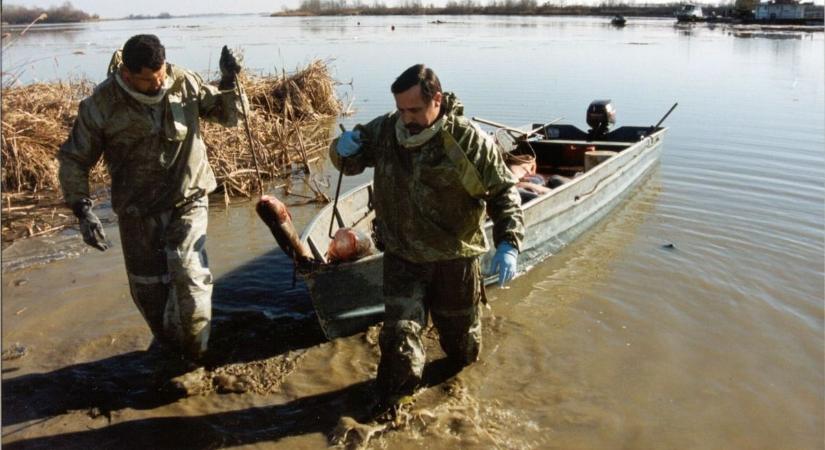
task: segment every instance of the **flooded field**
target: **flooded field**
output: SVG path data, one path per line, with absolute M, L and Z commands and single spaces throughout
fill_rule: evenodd
M 660 166 L 624 203 L 575 242 L 504 289 L 490 289 L 481 361 L 453 377 L 436 363 L 426 376 L 432 387 L 420 395 L 410 413 L 395 423 L 366 423 L 377 360 L 376 330 L 329 342 L 323 338 L 303 284 L 292 285 L 292 267 L 254 211 L 254 202 L 212 203 L 207 247 L 215 280 L 213 346 L 205 371 L 194 375 L 192 395 L 185 398 L 155 390 L 160 361 L 147 351 L 152 336 L 130 298 L 114 216 L 102 210 L 114 248 L 104 253 L 87 250 L 75 233 L 14 243 L 3 251 L 2 302 L 2 444 L 9 448 L 199 448 L 248 447 L 308 449 L 366 440 L 369 448 L 658 449 L 820 449 L 825 445 L 824 300 L 825 278 L 825 40 L 822 33 L 674 26 L 671 20 L 630 19 L 621 30 L 598 18 L 443 17 L 278 18 L 241 16 L 142 21 L 116 21 L 33 30 L 3 54 L 4 70 L 17 69 L 23 82 L 80 76 L 102 79 L 112 51 L 134 33 L 153 32 L 166 44 L 168 60 L 204 73 L 216 71 L 218 52 L 223 44 L 243 49 L 246 67 L 262 73 L 294 69 L 316 58 L 328 59 L 344 100 L 355 112 L 341 121 L 348 127 L 394 109 L 388 86 L 403 69 L 421 61 L 435 68 L 446 90 L 457 92 L 469 114 L 516 126 L 559 118 L 585 128 L 584 111 L 591 100 L 611 97 L 618 110 L 618 125 L 653 125 L 676 100 Z M 296 227 L 303 228 L 321 205 L 291 207 Z M 370 179 L 366 174 L 344 179 L 344 190 Z M 332 194 L 338 173 L 326 168 Z M 441 354 L 433 343 L 431 360 Z

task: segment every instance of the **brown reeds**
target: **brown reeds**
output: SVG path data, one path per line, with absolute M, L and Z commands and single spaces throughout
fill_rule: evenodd
M 72 223 L 71 213 L 61 205 L 58 180 L 56 155 L 60 145 L 67 138 L 76 115 L 79 101 L 91 93 L 94 84 L 83 80 L 45 84 L 41 83 L 20 87 L 4 88 L 2 99 L 2 206 L 3 220 L 2 237 L 5 242 L 21 237 L 49 233 Z M 245 77 L 243 81 L 250 103 L 249 124 L 259 157 L 261 174 L 265 180 L 287 177 L 297 171 L 309 174 L 310 163 L 318 159 L 328 144 L 333 120 L 341 111 L 341 105 L 335 94 L 335 85 L 324 62 L 316 61 L 291 76 Z M 202 128 L 209 159 L 221 187 L 228 196 L 251 196 L 257 193 L 257 182 L 251 150 L 242 125 L 231 129 L 204 121 Z M 91 185 L 102 186 L 109 180 L 101 162 L 90 174 Z M 315 198 L 324 201 L 325 195 L 315 186 Z
M 249 124 L 258 154 L 261 173 L 264 178 L 270 179 L 288 176 L 297 166 L 308 175 L 310 163 L 317 159 L 328 144 L 332 120 L 341 112 L 341 105 L 336 95 L 334 83 L 325 64 L 320 61 L 315 61 L 294 75 L 244 79 L 243 84 L 250 103 Z M 230 195 L 252 196 L 255 192 L 256 180 L 253 156 L 242 127 L 229 129 L 215 124 L 204 123 L 204 138 L 217 179 Z M 316 192 L 318 198 L 323 198 L 322 193 Z
M 2 132 L 0 144 L 2 148 L 2 189 L 4 193 L 38 192 L 46 190 L 55 190 L 58 186 L 56 152 L 60 145 L 66 138 L 77 112 L 77 107 L 80 100 L 91 93 L 93 85 L 85 80 L 47 84 L 39 83 L 18 88 L 4 89 L 2 100 Z M 98 178 L 101 173 L 98 169 L 93 175 Z

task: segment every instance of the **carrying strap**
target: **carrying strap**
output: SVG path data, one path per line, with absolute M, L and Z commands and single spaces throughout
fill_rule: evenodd
M 446 129 L 442 129 L 441 133 L 444 147 L 447 155 L 457 168 L 460 180 L 462 185 L 469 194 L 471 196 L 475 198 L 482 198 L 487 196 L 488 192 L 485 188 L 478 171 L 468 158 L 463 150 L 455 139 Z

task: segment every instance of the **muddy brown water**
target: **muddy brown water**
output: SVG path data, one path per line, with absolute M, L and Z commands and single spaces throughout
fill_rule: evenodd
M 564 117 L 583 127 L 585 106 L 594 98 L 609 97 L 617 104 L 619 124 L 653 124 L 675 100 L 681 104 L 666 123 L 670 128 L 660 166 L 622 205 L 573 244 L 502 289 L 490 289 L 491 307 L 485 316 L 482 360 L 454 377 L 436 362 L 427 374 L 431 385 L 394 423 L 366 421 L 377 358 L 375 330 L 330 342 L 323 340 L 303 285 L 292 286 L 292 267 L 254 211 L 254 202 L 211 207 L 208 246 L 215 284 L 212 350 L 207 368 L 192 385 L 197 392 L 185 398 L 156 390 L 156 375 L 164 363 L 148 352 L 150 333 L 130 299 L 115 225 L 106 227 L 115 248 L 105 253 L 88 250 L 71 234 L 16 243 L 3 251 L 2 304 L 2 444 L 9 448 L 321 448 L 335 444 L 376 448 L 821 449 L 825 440 L 823 295 L 825 267 L 825 47 L 822 33 L 771 32 L 747 33 L 724 27 L 674 27 L 671 21 L 631 19 L 624 29 L 614 29 L 594 18 L 449 17 L 436 25 L 426 18 L 315 18 L 227 17 L 108 22 L 34 33 L 4 54 L 4 65 L 28 60 L 24 81 L 104 71 L 113 43 L 148 29 L 161 34 L 171 60 L 205 71 L 224 41 L 239 42 L 252 69 L 291 68 L 314 56 L 336 56 L 333 66 L 347 100 L 355 96 L 355 115 L 344 119 L 348 128 L 393 108 L 387 85 L 407 65 L 425 60 L 437 70 L 448 90 L 456 90 L 471 114 L 515 125 Z M 296 227 L 301 230 L 321 205 L 291 207 Z M 367 180 L 367 174 L 344 179 L 344 191 Z M 60 56 L 60 66 L 33 59 Z M 326 170 L 333 189 L 336 172 Z
M 269 251 L 236 268 L 221 271 L 255 247 L 266 248 L 275 245 L 268 231 L 254 214 L 252 201 L 228 209 L 213 208 L 209 239 L 222 241 L 236 225 L 253 230 L 246 245 L 214 244 L 209 247 L 216 278 L 212 348 L 201 391 L 186 398 L 156 389 L 157 356 L 144 351 L 151 339 L 129 298 L 118 247 L 104 254 L 80 249 L 82 256 L 14 272 L 4 277 L 4 342 L 23 342 L 28 352 L 22 357 L 4 362 L 4 440 L 9 448 L 107 448 L 110 443 L 145 448 L 208 448 L 276 441 L 285 448 L 315 448 L 339 441 L 352 443 L 372 432 L 371 446 L 417 446 L 433 440 L 449 447 L 454 442 L 477 448 L 543 448 L 550 444 L 541 425 L 520 410 L 526 405 L 552 409 L 553 402 L 583 394 L 580 387 L 567 386 L 556 374 L 558 363 L 542 362 L 547 345 L 556 341 L 573 303 L 608 271 L 611 259 L 623 251 L 622 239 L 608 236 L 604 232 L 633 236 L 658 194 L 660 178 L 656 174 L 609 222 L 593 230 L 589 245 L 575 245 L 527 275 L 540 283 L 519 282 L 508 290 L 491 290 L 492 308 L 485 314 L 485 358 L 456 377 L 439 366 L 440 351 L 429 331 L 430 357 L 436 361 L 427 375 L 432 387 L 422 394 L 404 422 L 390 426 L 369 419 L 370 385 L 377 365 L 377 330 L 326 343 L 316 323 L 305 293 L 288 282 L 289 262 L 281 252 Z M 220 393 L 214 378 L 228 373 L 251 381 L 243 393 Z M 550 283 L 558 301 L 541 318 L 534 318 L 529 304 L 540 299 Z M 291 208 L 296 223 L 306 222 L 315 206 Z M 599 413 L 567 412 L 577 417 L 572 421 L 599 421 Z M 549 376 L 540 392 L 530 394 L 535 375 Z M 550 324 L 550 328 L 531 338 L 529 328 Z M 37 297 L 48 298 L 39 309 L 26 308 Z M 54 291 L 44 286 L 71 285 Z M 552 392 L 552 403 L 541 397 Z

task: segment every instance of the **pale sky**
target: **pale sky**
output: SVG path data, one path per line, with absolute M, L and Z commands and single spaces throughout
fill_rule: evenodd
M 296 8 L 301 0 L 239 0 L 219 2 L 212 2 L 201 0 L 140 0 L 136 2 L 126 1 L 98 0 L 71 0 L 72 5 L 76 8 L 91 14 L 97 14 L 104 18 L 120 18 L 132 14 L 155 15 L 165 12 L 175 15 L 180 15 L 206 13 L 269 13 Z M 62 4 L 64 0 L 10 0 L 2 3 L 33 7 L 41 7 L 46 8 Z M 604 0 L 566 0 L 566 4 L 583 4 L 600 3 Z M 446 4 L 447 0 L 423 0 L 424 4 L 434 4 L 440 6 Z M 699 3 L 731 3 L 733 0 L 699 0 Z M 673 0 L 638 0 L 634 3 L 652 3 L 667 2 Z M 382 0 L 382 4 L 397 5 L 404 0 Z M 477 3 L 486 4 L 489 0 L 476 0 Z M 371 4 L 373 0 L 362 0 L 363 3 Z M 822 4 L 824 0 L 813 0 L 818 4 Z M 542 4 L 545 0 L 539 0 Z

